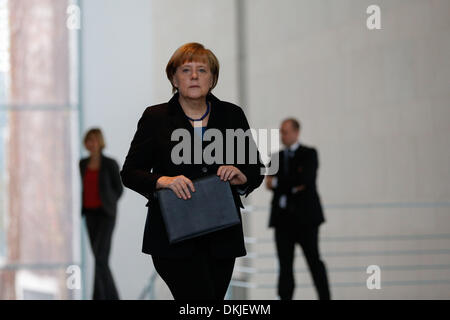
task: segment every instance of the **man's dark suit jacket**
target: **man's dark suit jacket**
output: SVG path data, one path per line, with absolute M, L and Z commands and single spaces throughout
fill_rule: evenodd
M 102 154 L 101 159 L 99 175 L 99 191 L 103 209 L 107 212 L 110 217 L 115 217 L 117 213 L 117 203 L 123 191 L 123 188 L 120 177 L 119 166 L 115 160 Z M 79 161 L 79 167 L 82 181 L 90 158 L 84 158 Z M 81 205 L 83 216 L 84 214 L 83 201 Z
M 206 164 L 203 159 L 203 164 L 174 164 L 171 159 L 172 148 L 180 142 L 171 140 L 172 131 L 181 127 L 189 131 L 191 139 L 192 159 L 194 154 L 193 147 L 194 130 L 178 101 L 178 93 L 173 96 L 169 102 L 146 108 L 138 123 L 136 132 L 132 141 L 121 172 L 122 181 L 125 186 L 139 193 L 148 199 L 147 205 L 148 209 L 143 241 L 142 252 L 156 256 L 176 258 L 187 257 L 193 254 L 196 241 L 192 239 L 173 244 L 169 244 L 167 233 L 163 221 L 158 201 L 155 196 L 157 180 L 162 176 L 174 176 L 183 175 L 192 180 L 216 173 L 221 163 Z M 225 139 L 226 129 L 241 129 L 245 131 L 250 127 L 241 108 L 233 104 L 220 100 L 210 93 L 206 99 L 211 102 L 211 109 L 208 122 L 207 129 L 215 128 L 222 132 L 224 145 L 223 155 L 226 162 Z M 246 254 L 244 243 L 242 225 L 238 225 L 206 235 L 204 239 L 208 244 L 211 253 L 217 257 L 238 257 Z M 246 175 L 248 182 L 240 187 L 245 190 L 245 197 L 262 183 L 263 177 L 259 169 L 264 168 L 258 152 L 257 163 L 251 165 L 247 159 L 244 164 L 231 163 L 224 163 L 236 166 Z M 232 186 L 232 191 L 241 220 L 240 208 L 243 208 L 236 186 Z M 246 139 L 245 150 L 248 156 L 249 143 L 254 143 L 253 139 Z M 203 151 L 211 142 L 203 141 Z M 235 146 L 234 155 L 236 160 L 237 145 Z
M 288 174 L 285 174 L 284 159 L 285 154 L 283 150 L 278 153 L 279 159 L 279 169 L 276 175 L 277 179 L 277 183 L 272 200 L 269 227 L 276 227 L 280 221 L 289 217 L 289 221 L 302 225 L 318 226 L 325 221 L 320 198 L 316 189 L 316 179 L 318 167 L 318 157 L 315 149 L 301 144 L 296 150 L 292 159 L 291 158 Z M 280 208 L 279 203 L 280 198 L 284 193 L 287 197 L 287 204 L 285 209 Z M 305 189 L 295 193 L 292 192 L 292 188 L 300 185 L 304 185 Z

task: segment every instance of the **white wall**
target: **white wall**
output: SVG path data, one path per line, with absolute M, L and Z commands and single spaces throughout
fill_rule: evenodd
M 297 116 L 303 124 L 301 142 L 318 148 L 320 165 L 318 183 L 327 221 L 321 229 L 321 248 L 332 285 L 332 297 L 336 299 L 367 298 L 450 298 L 449 205 L 450 200 L 447 138 L 450 131 L 449 85 L 450 25 L 450 3 L 446 0 L 351 1 L 311 0 L 247 0 L 248 106 L 244 106 L 252 128 L 276 128 L 286 116 Z M 146 106 L 169 100 L 171 87 L 163 71 L 174 49 L 187 42 L 198 41 L 215 51 L 222 65 L 219 84 L 214 93 L 222 99 L 238 103 L 235 1 L 96 0 L 83 2 L 83 88 L 84 126 L 102 125 L 108 144 L 107 152 L 122 164 L 138 120 Z M 152 269 L 151 258 L 141 253 L 142 234 L 146 213 L 144 198 L 127 189 L 120 203 L 118 223 L 114 238 L 111 262 L 122 298 L 133 299 L 137 297 Z M 270 254 L 272 258 L 251 261 L 250 265 L 260 268 L 277 268 L 271 230 L 267 229 L 269 194 L 262 186 L 251 199 L 262 210 L 249 214 L 246 235 L 269 240 L 267 244 L 248 246 L 248 251 Z M 302 256 L 298 255 L 296 266 L 303 271 L 297 275 L 296 299 L 316 298 Z M 375 2 L 382 8 L 382 31 L 369 31 L 366 27 L 366 7 Z M 382 289 L 369 291 L 365 286 L 367 275 L 364 270 L 370 263 L 382 267 Z M 249 289 L 248 298 L 276 299 L 276 289 Z M 260 285 L 275 285 L 275 274 L 253 276 L 248 279 Z M 168 297 L 161 284 L 161 297 Z
M 154 58 L 152 46 L 151 3 L 147 1 L 137 0 L 98 0 L 94 1 L 83 1 L 82 54 L 82 87 L 83 123 L 85 130 L 93 126 L 99 126 L 103 129 L 107 145 L 104 153 L 113 157 L 122 166 L 139 118 L 143 111 L 153 100 L 152 65 Z M 147 280 L 153 267 L 150 257 L 141 253 L 142 236 L 146 213 L 145 200 L 127 188 L 119 203 L 117 220 L 110 260 L 110 264 L 122 299 L 137 299 Z M 91 251 L 88 243 L 89 258 L 88 263 L 88 298 L 91 298 L 93 270 Z
M 304 124 L 300 141 L 318 149 L 320 163 L 318 185 L 327 221 L 321 229 L 321 248 L 332 285 L 332 299 L 450 298 L 449 208 L 450 188 L 448 135 L 450 131 L 449 85 L 450 81 L 450 1 L 373 1 L 287 0 L 274 2 L 269 0 L 250 0 L 248 49 L 249 61 L 249 112 L 253 126 L 275 128 L 284 117 L 295 116 Z M 297 273 L 297 299 L 316 298 L 300 249 L 295 266 L 303 272 Z M 256 213 L 251 225 L 253 236 L 272 239 L 272 232 L 267 230 L 268 213 L 266 209 Z M 381 6 L 382 30 L 370 32 L 366 27 L 366 8 L 373 3 Z M 382 273 L 382 290 L 368 290 L 365 285 L 367 265 L 380 265 Z M 250 298 L 275 298 L 275 289 L 259 289 L 251 291 Z M 275 284 L 275 274 L 267 275 L 260 274 L 251 279 L 258 284 Z M 254 197 L 255 203 L 267 206 L 269 193 L 261 188 Z M 277 268 L 276 258 L 258 260 L 254 265 L 267 268 Z M 260 253 L 274 253 L 274 246 L 270 243 L 254 246 L 253 251 Z

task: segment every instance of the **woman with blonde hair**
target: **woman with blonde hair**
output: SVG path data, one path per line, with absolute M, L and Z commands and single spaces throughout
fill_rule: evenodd
M 119 296 L 114 281 L 108 262 L 117 212 L 117 203 L 123 191 L 123 187 L 121 181 L 119 171 L 119 166 L 115 160 L 105 156 L 103 153 L 105 146 L 103 135 L 99 128 L 93 128 L 86 133 L 84 139 L 84 146 L 90 153 L 89 157 L 81 159 L 79 163 L 80 172 L 82 180 L 82 214 L 85 218 L 88 233 L 92 249 L 95 259 L 95 270 L 93 300 L 118 300 Z
M 199 43 L 188 43 L 176 50 L 166 67 L 166 73 L 172 87 L 174 95 L 169 102 L 147 108 L 140 119 L 123 167 L 121 173 L 122 180 L 125 186 L 139 193 L 148 199 L 148 210 L 144 233 L 143 252 L 152 256 L 154 267 L 165 282 L 176 300 L 195 299 L 206 299 L 223 300 L 231 279 L 236 257 L 246 255 L 242 225 L 240 224 L 194 238 L 170 244 L 159 204 L 155 197 L 157 189 L 171 189 L 179 199 L 187 200 L 195 190 L 192 180 L 211 175 L 218 175 L 222 181 L 230 182 L 236 208 L 241 219 L 240 208 L 243 208 L 240 195 L 247 195 L 260 185 L 263 179 L 261 171 L 264 166 L 261 161 L 252 137 L 247 138 L 243 148 L 238 148 L 232 157 L 225 149 L 222 158 L 227 161 L 208 163 L 203 159 L 199 164 L 192 160 L 188 163 L 177 164 L 172 157 L 172 151 L 176 143 L 171 140 L 172 133 L 179 128 L 190 132 L 191 146 L 196 135 L 202 138 L 210 128 L 214 132 L 220 132 L 224 138 L 228 128 L 247 132 L 249 125 L 243 111 L 239 106 L 220 100 L 210 92 L 217 84 L 219 73 L 219 63 L 217 57 L 209 50 Z M 253 159 L 259 159 L 254 163 L 234 161 L 239 156 L 248 155 L 251 148 L 255 153 Z M 212 141 L 206 139 L 201 143 L 204 151 Z M 188 214 L 196 215 L 196 211 Z

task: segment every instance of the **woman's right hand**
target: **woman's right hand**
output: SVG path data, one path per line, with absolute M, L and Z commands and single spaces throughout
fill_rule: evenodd
M 165 176 L 160 177 L 157 181 L 156 186 L 157 189 L 169 188 L 176 194 L 178 198 L 186 200 L 192 197 L 191 196 L 189 189 L 193 192 L 195 192 L 194 185 L 191 180 L 186 177 L 182 175 L 173 177 Z

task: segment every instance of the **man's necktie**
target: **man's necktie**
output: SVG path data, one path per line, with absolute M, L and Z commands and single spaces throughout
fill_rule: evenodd
M 284 175 L 288 176 L 289 175 L 290 167 L 290 161 L 292 158 L 294 154 L 294 151 L 290 150 L 291 149 L 286 149 L 284 153 Z
M 289 149 L 285 149 L 284 151 L 283 158 L 283 173 L 286 178 L 289 176 L 290 168 L 290 162 L 295 152 Z M 279 203 L 280 208 L 286 208 L 287 202 L 287 198 L 285 194 L 283 194 L 280 196 Z

